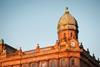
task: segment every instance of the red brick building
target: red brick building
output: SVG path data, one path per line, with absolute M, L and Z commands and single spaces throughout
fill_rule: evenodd
M 67 9 L 66 9 L 63 15 L 60 19 L 58 23 L 57 31 L 58 35 L 58 40 L 54 44 L 53 46 L 43 47 L 45 48 L 40 48 L 39 44 L 36 45 L 38 46 L 34 49 L 27 51 L 22 51 L 22 49 L 18 50 L 17 49 L 10 46 L 4 43 L 4 40 L 1 40 L 0 43 L 0 67 L 99 67 L 100 61 L 95 59 L 95 55 L 91 56 L 88 49 L 86 51 L 84 48 L 82 44 L 82 42 L 80 45 L 78 38 L 78 34 L 79 30 L 78 29 L 78 25 L 77 21 L 70 13 Z

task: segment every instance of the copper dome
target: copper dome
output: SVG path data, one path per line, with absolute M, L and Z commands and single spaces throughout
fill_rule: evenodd
M 57 31 L 58 30 L 59 31 L 67 29 L 72 29 L 76 30 L 78 25 L 77 26 L 77 22 L 75 18 L 69 13 L 68 9 L 68 7 L 65 11 L 64 15 L 61 17 L 58 23 Z

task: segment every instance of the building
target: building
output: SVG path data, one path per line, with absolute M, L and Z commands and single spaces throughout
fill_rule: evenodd
M 39 44 L 36 45 L 38 46 L 34 49 L 27 51 L 22 51 L 21 47 L 19 50 L 18 50 L 6 44 L 5 45 L 3 38 L 0 42 L 0 67 L 100 67 L 99 64 L 100 66 L 100 61 L 95 59 L 94 53 L 92 57 L 90 54 L 89 49 L 85 50 L 82 44 L 83 43 L 79 43 L 78 36 L 78 32 L 79 32 L 78 28 L 78 24 L 76 19 L 72 16 L 68 10 L 69 9 L 66 9 L 63 16 L 62 15 L 58 23 L 57 31 L 58 35 L 58 40 L 54 44 L 53 46 L 43 47 L 45 48 L 40 48 Z

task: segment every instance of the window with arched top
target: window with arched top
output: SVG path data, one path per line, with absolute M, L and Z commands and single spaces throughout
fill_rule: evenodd
M 74 58 L 70 58 L 70 66 L 74 66 L 75 64 L 75 59 Z
M 42 61 L 41 63 L 40 61 L 40 66 L 38 67 L 47 67 L 48 66 L 48 62 L 46 61 Z
M 50 60 L 50 66 L 48 67 L 57 67 L 57 61 L 55 60 Z
M 66 58 L 62 58 L 60 61 L 61 65 L 61 67 L 67 67 L 67 59 Z
M 66 33 L 64 33 L 64 37 L 66 37 Z
M 30 66 L 33 67 L 37 67 L 37 63 L 31 63 Z
M 72 39 L 72 31 L 70 34 L 70 35 Z
M 64 35 L 64 40 L 66 43 L 67 40 L 66 33 L 64 33 L 63 37 Z
M 19 65 L 13 65 L 13 67 L 22 67 Z
M 29 64 L 22 64 L 22 67 L 29 67 Z

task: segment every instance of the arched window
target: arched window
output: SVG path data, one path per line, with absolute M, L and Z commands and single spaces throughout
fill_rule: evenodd
M 51 62 L 51 67 L 55 67 L 56 65 L 54 61 Z
M 55 60 L 51 60 L 50 63 L 50 67 L 57 67 L 57 61 Z
M 37 63 L 31 63 L 31 65 L 29 66 L 33 67 L 37 67 Z
M 48 63 L 47 61 L 42 61 L 41 63 L 40 61 L 40 66 L 38 67 L 47 67 Z
M 70 35 L 72 39 L 72 31 L 70 34 Z
M 29 67 L 29 64 L 22 64 L 22 67 Z
M 66 43 L 67 40 L 66 33 L 64 33 L 64 39 Z
M 70 58 L 70 64 L 71 66 L 75 65 L 75 61 L 74 58 Z
M 64 37 L 66 37 L 66 33 L 64 33 Z
M 61 63 L 61 67 L 67 67 L 67 62 L 66 58 L 62 58 L 60 61 Z

